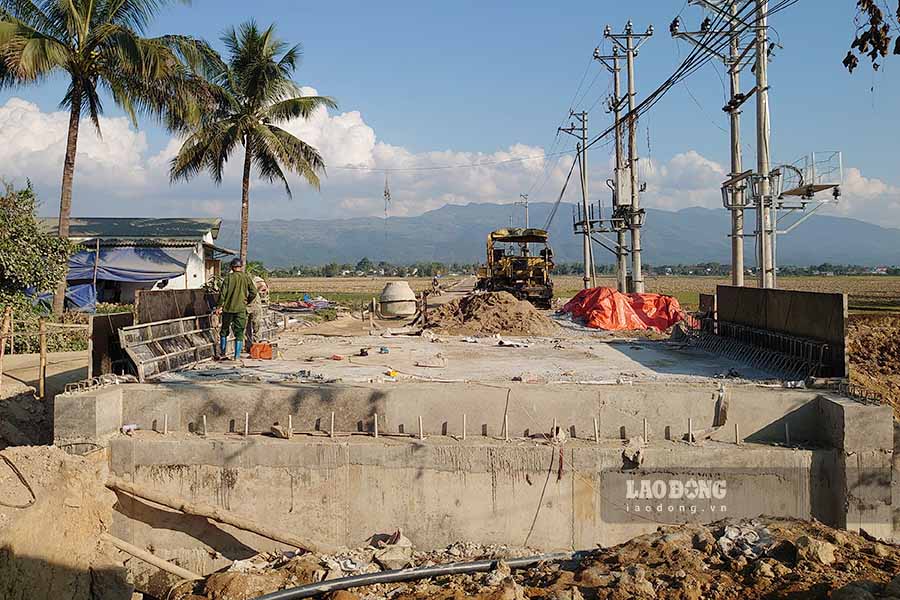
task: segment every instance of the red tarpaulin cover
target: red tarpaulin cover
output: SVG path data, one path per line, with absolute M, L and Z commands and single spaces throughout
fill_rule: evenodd
M 664 331 L 680 321 L 684 320 L 686 316 L 679 303 L 674 297 L 656 294 L 623 294 L 612 288 L 600 287 L 582 290 L 559 311 L 570 314 L 574 317 L 584 318 L 585 325 L 592 328 L 611 330 L 636 330 L 653 329 Z

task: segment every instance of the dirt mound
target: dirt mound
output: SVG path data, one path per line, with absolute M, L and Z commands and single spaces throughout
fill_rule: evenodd
M 596 551 L 579 560 L 545 563 L 526 570 L 512 571 L 503 560 L 535 552 L 455 544 L 441 551 L 424 553 L 400 546 L 387 546 L 391 556 L 401 561 L 388 567 L 430 565 L 490 558 L 498 561 L 492 571 L 361 587 L 338 593 L 331 598 L 379 600 L 431 600 L 469 597 L 484 600 L 519 600 L 543 598 L 557 600 L 659 598 L 676 600 L 792 598 L 801 599 L 900 598 L 900 576 L 896 576 L 900 548 L 812 522 L 766 518 L 752 521 L 725 521 L 713 524 L 666 527 L 611 548 Z M 257 593 L 383 570 L 379 557 L 385 551 L 372 546 L 332 556 L 304 555 L 263 555 L 241 562 L 229 572 L 213 575 L 190 590 L 183 586 L 171 597 L 176 600 L 217 599 L 244 600 Z
M 529 302 L 519 300 L 507 292 L 489 292 L 472 294 L 429 310 L 428 317 L 429 327 L 446 334 L 455 335 L 487 335 L 500 334 L 526 336 L 544 336 L 557 334 L 558 327 L 552 320 L 538 310 Z
M 11 447 L 0 452 L 0 598 L 7 600 L 36 600 L 61 598 L 83 600 L 130 598 L 132 588 L 127 584 L 124 570 L 116 552 L 100 542 L 100 535 L 109 529 L 116 496 L 103 486 L 105 465 L 102 455 L 98 461 L 69 455 L 59 448 L 45 447 Z
M 894 407 L 895 415 L 900 416 L 900 315 L 850 315 L 848 329 L 848 351 L 851 363 L 851 378 L 854 383 L 868 390 L 879 394 Z

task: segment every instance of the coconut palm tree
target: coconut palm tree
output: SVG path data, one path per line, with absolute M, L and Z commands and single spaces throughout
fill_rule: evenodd
M 239 145 L 243 147 L 242 200 L 240 257 L 247 264 L 250 180 L 253 167 L 263 180 L 283 183 L 288 197 L 293 196 L 284 171 L 296 173 L 318 190 L 319 174 L 324 172 L 324 162 L 318 151 L 279 126 L 297 118 L 307 118 L 319 107 L 337 107 L 333 99 L 320 96 L 304 96 L 292 78 L 302 54 L 301 45 L 290 47 L 275 36 L 274 25 L 262 31 L 252 20 L 227 32 L 221 37 L 229 53 L 227 62 L 223 61 L 206 72 L 217 99 L 217 108 L 205 114 L 171 163 L 170 174 L 172 180 L 189 180 L 202 171 L 208 171 L 217 185 L 221 184 L 225 164 Z
M 0 88 L 37 83 L 56 73 L 64 73 L 68 78 L 68 89 L 60 104 L 70 112 L 61 187 L 58 234 L 62 238 L 68 238 L 76 155 L 80 121 L 84 110 L 100 134 L 99 116 L 104 112 L 100 92 L 107 92 L 115 103 L 129 115 L 135 125 L 138 113 L 161 115 L 166 124 L 179 131 L 197 113 L 194 82 L 200 82 L 185 65 L 197 66 L 212 52 L 205 43 L 185 36 L 142 37 L 156 10 L 176 0 L 0 0 Z M 65 288 L 65 275 L 54 298 L 54 313 L 62 313 Z

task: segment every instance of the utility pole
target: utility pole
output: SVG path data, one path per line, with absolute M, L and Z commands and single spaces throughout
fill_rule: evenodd
M 616 231 L 616 262 L 617 290 L 623 293 L 627 292 L 627 269 L 625 228 L 617 225 L 618 219 L 627 218 L 627 205 L 621 205 L 622 191 L 623 149 L 623 124 L 621 120 L 621 110 L 624 101 L 621 91 L 621 78 L 620 53 L 618 47 L 614 47 L 612 55 L 608 56 L 601 56 L 597 48 L 594 52 L 594 59 L 600 61 L 610 72 L 613 76 L 613 96 L 609 101 L 609 108 L 614 114 L 615 130 L 615 165 L 613 199 L 613 227 Z
M 729 27 L 731 36 L 728 69 L 730 77 L 730 101 L 729 105 L 731 148 L 731 178 L 742 172 L 742 157 L 740 123 L 740 117 L 741 111 L 736 99 L 740 91 L 740 43 L 737 19 L 737 0 L 730 0 L 730 10 L 731 18 Z M 744 287 L 744 223 L 743 190 L 736 188 L 733 193 L 732 202 L 733 207 L 731 211 L 732 221 L 732 286 Z
M 741 105 L 753 94 L 743 95 L 740 90 L 740 73 L 744 65 L 742 61 L 752 47 L 741 49 L 741 35 L 750 27 L 738 17 L 738 0 L 692 0 L 692 2 L 703 6 L 729 23 L 728 27 L 721 31 L 711 31 L 711 19 L 707 17 L 698 31 L 680 32 L 680 19 L 676 17 L 670 26 L 670 32 L 673 37 L 688 41 L 694 46 L 719 59 L 724 63 L 730 79 L 730 99 L 723 109 L 730 117 L 731 167 L 730 178 L 734 178 L 743 173 L 740 124 Z M 731 244 L 732 248 L 732 286 L 744 286 L 744 210 L 746 206 L 743 186 L 735 185 L 729 188 L 728 193 L 731 197 L 724 203 L 731 212 L 732 220 Z M 726 36 L 729 40 L 729 51 L 727 55 L 717 51 L 715 45 L 704 40 L 712 36 Z
M 583 280 L 585 290 L 594 285 L 594 270 L 590 232 L 587 166 L 587 124 L 588 116 L 586 111 L 578 113 L 571 112 L 570 116 L 575 118 L 578 122 L 577 127 L 573 121 L 569 126 L 558 130 L 578 138 L 577 151 L 579 162 L 581 179 L 582 197 L 583 249 L 584 261 L 584 273 Z
M 524 206 L 525 219 L 524 221 L 526 230 L 529 226 L 529 194 L 520 194 L 521 202 L 516 201 L 516 205 Z
M 641 230 L 645 213 L 640 209 L 639 188 L 637 168 L 637 120 L 635 112 L 636 102 L 634 60 L 641 45 L 654 34 L 652 24 L 644 34 L 634 34 L 632 21 L 628 21 L 623 34 L 613 34 L 608 25 L 604 33 L 605 37 L 612 39 L 620 50 L 624 50 L 626 57 L 628 85 L 628 122 L 629 140 L 628 157 L 631 201 L 629 215 L 629 226 L 631 230 L 631 249 L 633 292 L 643 294 L 645 290 L 642 272 Z
M 772 255 L 772 238 L 770 177 L 770 158 L 769 153 L 770 131 L 767 66 L 768 60 L 768 41 L 767 22 L 768 0 L 756 0 L 756 65 L 755 69 L 757 90 L 757 172 L 759 179 L 758 223 L 759 239 L 759 288 L 774 288 L 774 273 Z

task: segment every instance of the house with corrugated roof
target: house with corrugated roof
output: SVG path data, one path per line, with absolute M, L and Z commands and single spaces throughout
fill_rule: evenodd
M 70 259 L 68 276 L 69 290 L 66 297 L 77 306 L 93 305 L 94 301 L 125 303 L 134 302 L 136 290 L 182 289 L 199 289 L 219 275 L 221 259 L 226 256 L 235 255 L 234 251 L 215 245 L 221 224 L 220 218 L 71 218 L 69 238 L 81 247 Z M 41 225 L 49 232 L 57 232 L 58 219 L 44 218 Z

